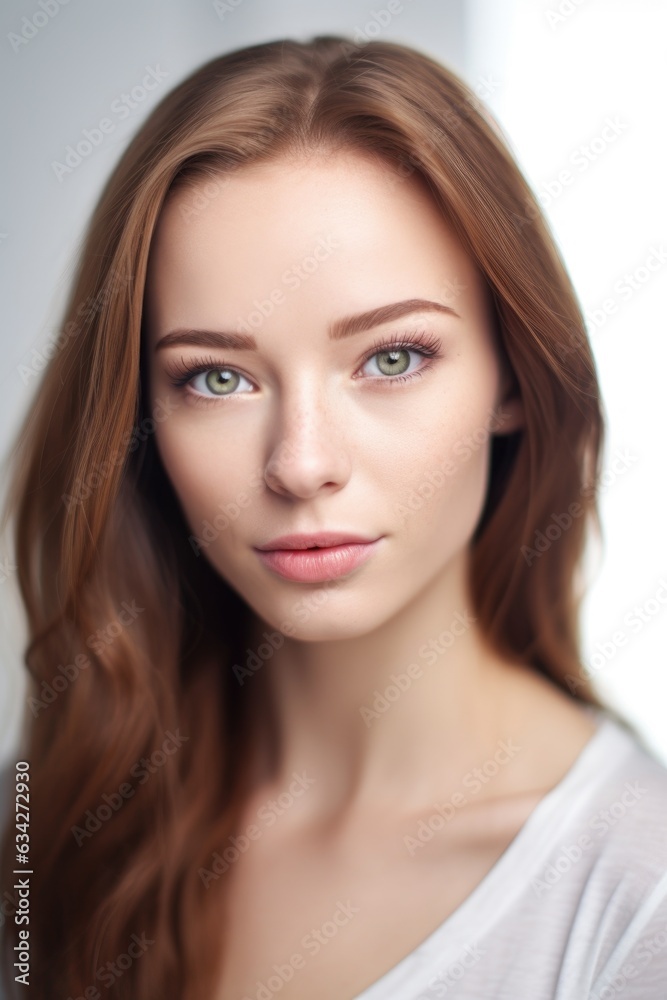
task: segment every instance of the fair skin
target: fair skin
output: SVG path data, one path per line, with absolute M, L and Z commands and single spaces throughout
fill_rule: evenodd
M 178 190 L 164 207 L 152 245 L 146 300 L 151 403 L 167 396 L 179 405 L 155 428 L 158 450 L 194 537 L 208 539 L 201 552 L 255 613 L 246 648 L 260 653 L 258 670 L 238 675 L 271 705 L 256 752 L 253 790 L 240 831 L 256 823 L 262 832 L 231 867 L 227 878 L 229 943 L 220 997 L 249 996 L 297 951 L 306 961 L 280 989 L 281 998 L 353 998 L 396 964 L 452 913 L 487 874 L 545 793 L 562 778 L 594 731 L 594 723 L 558 689 L 529 669 L 503 660 L 484 642 L 466 585 L 471 539 L 486 496 L 491 435 L 520 429 L 524 416 L 499 353 L 482 278 L 416 175 L 398 181 L 390 169 L 358 154 L 338 152 L 250 165 L 234 172 L 201 212 L 187 215 L 193 189 Z M 256 548 L 279 535 L 327 530 L 350 531 L 378 541 L 366 561 L 328 584 L 286 580 L 263 561 Z M 518 747 L 428 841 L 408 850 L 419 823 L 461 791 L 464 775 L 494 758 L 500 741 Z M 402 301 L 422 303 L 394 320 L 376 316 L 352 336 L 330 338 L 328 329 L 338 321 Z M 158 343 L 183 329 L 251 335 L 256 351 L 240 344 Z M 315 954 L 302 943 L 305 934 L 333 919 L 339 900 L 358 910 Z M 205 356 L 216 363 L 179 390 L 169 379 L 169 369 Z M 293 793 L 275 821 L 258 824 L 257 811 L 292 785 Z M 237 513 L 208 536 L 203 527 L 233 503 Z M 411 681 L 396 697 L 377 702 L 399 674 Z M 311 780 L 299 795 L 293 786 L 294 772 Z M 264 632 L 275 639 L 270 654 Z

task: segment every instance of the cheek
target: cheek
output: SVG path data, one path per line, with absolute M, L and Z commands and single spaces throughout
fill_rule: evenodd
M 495 384 L 492 380 L 486 391 L 452 401 L 452 405 L 434 412 L 428 427 L 424 426 L 411 434 L 411 448 L 401 448 L 402 460 L 396 465 L 401 471 L 392 490 L 394 511 L 414 546 L 427 543 L 434 534 L 453 548 L 467 544 L 475 529 L 483 508 L 488 487 L 490 450 L 495 398 L 493 391 Z
M 422 448 L 411 464 L 410 474 L 405 480 L 395 508 L 410 535 L 425 534 L 435 528 L 440 534 L 465 543 L 473 532 L 482 510 L 488 485 L 489 434 L 481 425 L 454 435 L 449 431 L 440 437 L 434 432 L 426 446 Z
M 156 434 L 158 450 L 167 475 L 175 491 L 192 532 L 197 535 L 208 521 L 220 516 L 222 512 L 232 513 L 235 519 L 245 504 L 255 483 L 247 450 L 221 440 L 219 435 L 206 435 L 188 430 L 187 422 L 179 427 L 173 421 L 170 426 L 165 425 Z

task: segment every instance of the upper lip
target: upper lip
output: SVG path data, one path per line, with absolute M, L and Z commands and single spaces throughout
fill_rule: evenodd
M 376 538 L 370 538 L 349 532 L 328 531 L 311 534 L 293 534 L 283 535 L 255 547 L 261 551 L 276 550 L 280 549 L 285 550 L 307 549 L 317 547 L 322 548 L 345 544 L 358 544 L 363 543 L 367 544 L 376 540 Z

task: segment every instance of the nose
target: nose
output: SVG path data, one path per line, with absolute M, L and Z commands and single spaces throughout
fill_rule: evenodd
M 344 441 L 340 411 L 336 420 L 332 406 L 321 389 L 311 385 L 292 392 L 281 399 L 275 427 L 277 432 L 265 466 L 265 479 L 268 487 L 280 495 L 309 500 L 322 492 L 333 492 L 343 487 L 349 479 L 351 468 L 350 456 Z

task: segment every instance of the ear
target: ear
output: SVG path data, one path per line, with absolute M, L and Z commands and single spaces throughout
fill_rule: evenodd
M 507 368 L 503 374 L 501 387 L 499 393 L 499 401 L 494 410 L 494 419 L 491 430 L 494 435 L 504 435 L 512 433 L 525 427 L 525 413 L 523 403 L 516 380 L 511 372 Z

